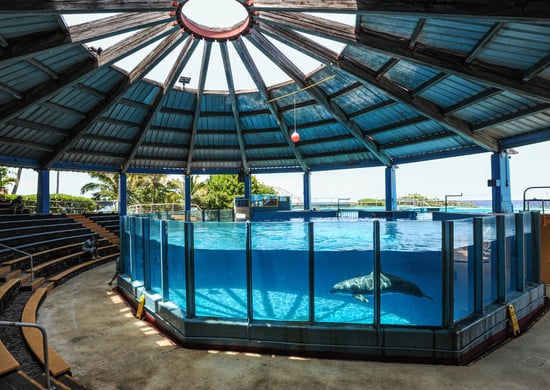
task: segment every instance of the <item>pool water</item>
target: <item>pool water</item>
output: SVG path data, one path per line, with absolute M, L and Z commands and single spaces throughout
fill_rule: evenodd
M 252 318 L 258 320 L 293 321 L 300 322 L 309 321 L 309 271 L 308 224 L 295 222 L 268 222 L 251 224 L 252 258 Z M 441 281 L 441 223 L 430 221 L 410 221 L 388 222 L 382 221 L 380 225 L 382 271 L 398 276 L 418 286 L 430 299 L 399 292 L 381 294 L 381 324 L 436 326 L 441 324 L 442 290 Z M 358 300 L 353 293 L 335 294 L 329 292 L 334 284 L 350 278 L 369 274 L 373 268 L 373 221 L 324 221 L 314 223 L 314 274 L 313 290 L 314 318 L 316 322 L 360 324 L 373 324 L 372 295 L 366 294 L 367 302 Z M 246 246 L 246 223 L 194 223 L 195 313 L 197 317 L 239 319 L 247 319 Z M 170 300 L 186 311 L 186 301 L 183 226 L 170 223 L 168 231 L 169 243 L 168 256 Z

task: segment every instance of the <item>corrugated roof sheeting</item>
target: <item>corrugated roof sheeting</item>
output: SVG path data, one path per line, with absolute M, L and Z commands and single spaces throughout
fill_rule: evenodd
M 0 35 L 9 40 L 11 39 L 47 31 L 56 30 L 60 30 L 59 23 L 56 15 L 35 14 L 27 14 L 16 13 L 12 14 L 0 14 Z M 33 38 L 38 39 L 39 35 Z
M 433 47 L 460 54 L 465 55 L 471 51 L 494 23 L 490 21 L 480 21 L 473 19 L 463 21 L 444 19 L 433 18 L 426 21 L 418 38 L 418 42 L 430 47 Z
M 500 93 L 487 98 L 481 102 L 479 102 L 474 106 L 470 106 L 456 113 L 458 116 L 475 126 L 498 118 L 502 116 L 520 111 L 520 110 L 535 106 L 538 103 L 532 99 L 522 96 L 504 91 Z
M 417 16 L 393 15 L 385 14 L 386 15 L 375 14 L 371 15 L 361 15 L 361 26 L 362 28 L 387 34 L 403 38 L 409 38 L 413 33 L 417 25 L 420 18 Z
M 419 87 L 423 84 L 439 74 L 440 72 L 434 69 L 415 64 L 409 61 L 401 60 L 394 65 L 385 75 L 389 79 L 405 87 L 409 90 L 413 90 Z
M 66 168 L 147 171 L 181 170 L 223 172 L 240 171 L 245 166 L 256 171 L 326 169 L 333 167 L 380 165 L 497 150 L 502 144 L 508 147 L 549 138 L 550 70 L 550 24 L 547 18 L 534 22 L 517 15 L 510 19 L 464 15 L 439 16 L 398 12 L 359 15 L 356 44 L 348 29 L 330 23 L 330 13 L 310 24 L 299 25 L 300 15 L 280 14 L 273 36 L 265 36 L 261 28 L 255 32 L 257 42 L 278 40 L 277 52 L 263 51 L 261 63 L 247 38 L 238 37 L 233 55 L 242 55 L 243 68 L 231 75 L 238 90 L 242 71 L 248 70 L 255 85 L 263 85 L 272 73 L 270 67 L 279 67 L 286 81 L 262 91 L 235 91 L 236 113 L 232 107 L 233 95 L 228 91 L 196 90 L 188 86 L 183 90 L 178 78 L 189 73 L 193 81 L 217 71 L 223 79 L 227 70 L 213 68 L 213 59 L 195 72 L 187 64 L 181 74 L 153 71 L 148 57 L 130 73 L 110 64 L 122 66 L 124 55 L 111 57 L 114 43 L 104 44 L 105 54 L 99 54 L 78 43 L 69 43 L 57 14 L 43 13 L 38 2 L 26 5 L 25 16 L 0 9 L 0 162 L 24 161 L 28 165 Z M 342 38 L 348 44 L 338 57 L 322 42 L 300 41 L 294 27 L 315 41 L 315 36 Z M 303 70 L 290 49 L 286 52 L 284 40 L 303 55 L 312 54 L 326 64 L 315 70 Z M 182 47 L 176 39 L 161 64 L 171 66 Z M 141 78 L 156 73 L 172 76 L 169 80 L 154 81 Z M 203 50 L 196 50 L 186 60 L 200 64 Z M 289 138 L 295 128 L 301 136 L 300 142 L 292 143 Z M 137 24 L 132 32 L 143 38 L 146 31 Z M 150 47 L 161 48 L 158 44 L 165 36 L 152 40 Z M 137 48 L 127 40 L 128 55 Z M 248 60 L 257 61 L 257 75 Z M 165 93 L 163 83 L 176 86 Z M 244 58 L 244 46 L 251 58 Z M 86 8 L 103 6 L 94 3 Z
M 474 96 L 488 89 L 485 85 L 452 75 L 431 86 L 419 94 L 419 96 L 436 103 L 443 108 L 447 108 Z
M 481 61 L 496 65 L 503 66 L 515 69 L 525 70 L 535 64 L 547 55 L 550 51 L 550 27 L 528 24 L 506 23 L 477 55 L 476 58 Z

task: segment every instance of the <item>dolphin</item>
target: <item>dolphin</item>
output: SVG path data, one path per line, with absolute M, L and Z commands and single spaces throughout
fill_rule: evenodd
M 370 302 L 363 294 L 372 294 L 374 289 L 374 282 L 373 271 L 370 274 L 349 279 L 337 283 L 331 288 L 330 293 L 350 293 L 357 299 L 363 302 Z M 380 273 L 380 293 L 390 293 L 390 292 L 407 294 L 432 300 L 432 298 L 424 294 L 417 285 L 400 277 L 386 273 Z

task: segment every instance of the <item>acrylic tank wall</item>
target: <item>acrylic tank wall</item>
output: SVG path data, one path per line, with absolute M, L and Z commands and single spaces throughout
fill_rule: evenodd
M 146 312 L 150 318 L 175 336 L 185 345 L 359 358 L 437 362 L 458 364 L 466 362 L 508 335 L 511 331 L 510 316 L 511 309 L 521 325 L 541 311 L 545 301 L 544 285 L 540 281 L 540 215 L 536 213 L 519 213 L 448 221 L 324 220 L 305 222 L 205 222 L 195 223 L 144 216 L 124 217 L 121 222 L 121 252 L 119 288 L 134 305 L 144 294 Z

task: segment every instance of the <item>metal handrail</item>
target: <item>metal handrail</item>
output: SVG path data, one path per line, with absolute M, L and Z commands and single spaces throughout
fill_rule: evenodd
M 460 194 L 451 194 L 445 195 L 445 212 L 447 212 L 448 206 L 448 198 L 451 197 L 462 197 L 463 195 L 462 191 Z
M 544 204 L 545 202 L 550 200 L 550 199 L 535 199 L 537 198 L 530 199 L 526 199 L 526 192 L 532 189 L 550 189 L 550 186 L 531 186 L 533 187 L 528 187 L 524 190 L 523 195 L 523 211 L 527 211 L 530 209 L 526 209 L 526 205 L 533 201 L 540 202 L 541 202 L 542 212 L 543 215 L 544 213 Z
M 25 327 L 29 327 L 38 328 L 41 332 L 43 336 L 44 370 L 45 370 L 46 388 L 48 390 L 52 389 L 50 379 L 49 361 L 48 346 L 47 333 L 45 328 L 39 324 L 22 322 L 4 321 L 0 321 L 0 326 L 8 326 Z
M 33 258 L 31 254 L 13 247 L 8 246 L 0 243 L 0 247 L 1 247 L 21 253 L 27 256 L 29 256 L 30 260 L 31 279 L 31 283 L 34 283 L 34 262 Z

